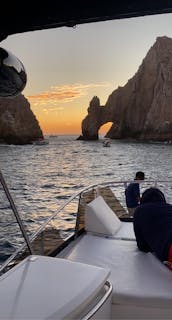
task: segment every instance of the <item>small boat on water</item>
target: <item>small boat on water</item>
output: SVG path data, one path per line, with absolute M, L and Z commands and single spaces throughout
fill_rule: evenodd
M 52 134 L 48 136 L 51 138 L 57 138 L 59 136 L 57 135 L 53 134 L 55 135 Z
M 49 140 L 47 139 L 42 138 L 44 139 L 39 139 L 32 142 L 33 145 L 45 145 L 49 144 Z
M 103 140 L 103 147 L 110 147 L 111 146 L 110 139 L 107 139 Z
M 83 320 L 94 319 L 171 319 L 172 309 L 172 272 L 155 257 L 153 253 L 144 253 L 138 250 L 134 233 L 132 219 L 128 217 L 127 211 L 117 196 L 126 185 L 127 181 L 104 182 L 84 188 L 72 196 L 32 234 L 28 235 L 3 176 L 0 170 L 0 181 L 3 193 L 7 198 L 14 217 L 13 226 L 17 225 L 21 233 L 19 246 L 13 239 L 17 249 L 0 265 L 0 319 L 34 319 L 79 319 Z M 71 26 L 81 23 L 100 21 L 168 12 L 172 12 L 172 5 L 165 0 L 157 5 L 155 1 L 148 4 L 134 1 L 130 1 L 130 5 L 125 1 L 115 2 L 100 1 L 95 4 L 86 4 L 83 9 L 70 0 L 66 12 L 66 3 L 58 2 L 57 10 L 47 2 L 41 5 L 38 22 L 32 6 L 30 11 L 18 6 L 17 1 L 13 9 L 13 14 L 9 15 L 9 4 L 4 2 L 2 8 L 1 30 L 0 35 L 3 41 L 7 35 L 28 31 L 54 27 Z M 26 83 L 26 76 L 22 65 L 17 61 L 16 68 L 10 64 L 15 60 L 10 58 L 8 64 L 9 53 L 3 50 L 1 60 L 12 78 L 8 88 L 7 73 L 0 78 L 0 97 L 16 96 L 22 91 Z M 73 235 L 65 239 L 56 226 L 55 219 L 61 211 L 65 210 L 69 204 L 76 218 Z M 141 182 L 147 186 L 163 186 L 166 192 L 171 193 L 172 181 L 147 181 Z M 43 141 L 38 141 L 37 145 L 48 144 Z

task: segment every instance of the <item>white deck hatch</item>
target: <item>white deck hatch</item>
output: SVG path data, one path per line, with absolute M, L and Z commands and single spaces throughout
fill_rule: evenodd
M 21 263 L 12 269 L 1 277 L 0 294 L 0 319 L 45 319 L 49 318 L 54 319 L 62 319 L 70 317 L 74 317 L 88 305 L 104 285 L 109 275 L 109 270 L 94 266 L 87 265 L 62 259 L 40 256 L 30 256 Z

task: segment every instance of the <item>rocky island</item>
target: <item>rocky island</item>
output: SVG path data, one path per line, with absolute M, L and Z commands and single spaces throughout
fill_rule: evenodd
M 101 107 L 99 98 L 95 96 L 91 101 L 88 108 L 88 114 L 82 122 L 82 135 L 77 139 L 86 140 L 97 140 L 100 127 L 109 121 L 113 123 L 109 131 L 107 132 L 106 137 L 113 139 L 134 139 L 142 141 L 146 141 L 150 140 L 157 141 L 172 141 L 172 39 L 165 36 L 157 38 L 153 46 L 151 47 L 135 75 L 123 87 L 119 87 L 109 96 L 105 105 Z
M 30 107 L 28 100 L 24 97 L 25 96 L 21 94 L 13 98 L 0 98 L 0 142 L 4 142 L 8 144 L 26 144 L 30 143 L 35 140 L 43 138 L 43 134 L 38 122 Z

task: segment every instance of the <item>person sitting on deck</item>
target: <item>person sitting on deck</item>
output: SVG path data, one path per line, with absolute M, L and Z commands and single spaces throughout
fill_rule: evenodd
M 134 222 L 134 230 L 136 238 L 137 245 L 140 250 L 146 252 L 152 252 L 162 261 L 168 266 L 172 269 L 172 209 L 172 205 L 167 203 L 164 194 L 157 188 L 150 188 L 144 191 L 141 199 L 140 206 L 135 210 L 133 224 Z
M 130 217 L 133 217 L 134 212 L 136 208 L 140 203 L 140 191 L 139 182 L 140 180 L 144 180 L 145 176 L 144 172 L 140 171 L 138 171 L 139 172 L 136 172 L 135 178 L 134 180 L 138 181 L 136 182 L 130 183 L 125 190 L 126 203 L 128 211 Z

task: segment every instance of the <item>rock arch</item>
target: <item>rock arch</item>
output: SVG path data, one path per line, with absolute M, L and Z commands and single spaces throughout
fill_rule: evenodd
M 99 131 L 101 127 L 105 124 L 109 122 L 113 123 L 112 115 L 108 112 L 107 113 L 107 108 L 104 106 L 102 106 L 101 107 L 99 98 L 96 96 L 94 96 L 91 101 L 87 110 L 88 111 L 88 115 L 86 117 L 82 122 L 82 135 L 77 139 L 86 140 L 97 140 L 99 137 Z
M 137 140 L 172 141 L 172 39 L 165 36 L 157 38 L 155 44 L 151 47 L 138 70 L 136 74 L 128 81 L 124 87 L 119 87 L 109 96 L 105 106 L 101 106 L 99 98 L 96 95 L 91 101 L 88 108 L 88 114 L 82 122 L 82 134 L 78 139 L 89 140 L 97 140 L 100 127 L 107 122 L 112 122 L 113 124 L 106 136 L 112 139 L 125 139 L 132 138 Z

